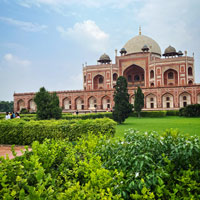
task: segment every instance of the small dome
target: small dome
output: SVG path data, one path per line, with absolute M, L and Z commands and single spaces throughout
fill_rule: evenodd
M 183 55 L 182 51 L 179 50 L 177 54 L 179 55 L 177 56 L 182 56 Z
M 160 47 L 156 41 L 151 38 L 144 35 L 140 35 L 142 34 L 139 35 L 134 37 L 127 42 L 124 46 L 125 50 L 126 48 L 127 54 L 138 53 L 142 52 L 142 47 L 143 49 L 144 45 L 146 45 L 150 48 L 151 46 L 151 52 L 157 54 L 161 56 L 161 51 Z
M 127 52 L 125 48 L 122 48 L 120 51 L 121 54 L 126 54 Z
M 108 55 L 104 53 L 102 56 L 101 55 L 98 61 L 98 62 L 103 63 L 110 63 L 111 61 L 109 56 Z
M 170 46 L 166 48 L 164 54 L 171 54 L 176 53 L 176 49 L 173 47 L 169 45 Z
M 142 51 L 149 51 L 149 49 L 147 45 L 146 44 L 142 47 Z

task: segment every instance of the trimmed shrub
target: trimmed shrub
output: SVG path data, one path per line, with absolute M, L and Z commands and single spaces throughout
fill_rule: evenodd
M 167 112 L 168 111 L 143 111 L 140 113 L 141 117 L 150 117 L 154 118 L 159 117 L 165 117 Z M 137 117 L 138 116 L 136 112 L 135 112 L 130 115 L 133 117 Z
M 5 119 L 6 113 L 0 113 L 0 120 Z
M 200 104 L 192 104 L 194 105 L 189 105 L 185 107 L 180 109 L 179 111 L 179 115 L 181 116 L 190 117 L 200 117 Z
M 179 110 L 167 110 L 166 113 L 167 116 L 179 116 Z
M 106 118 L 104 117 L 108 118 L 113 119 L 112 113 L 110 112 L 105 112 L 103 113 L 90 113 L 86 114 L 72 115 L 73 114 L 69 115 L 65 115 L 61 118 L 69 120 L 74 119 L 84 119 L 82 120 L 89 119 Z
M 68 138 L 71 142 L 76 140 L 84 135 L 86 135 L 90 132 L 96 135 L 101 134 L 109 136 L 113 136 L 115 133 L 115 127 L 116 123 L 113 120 L 106 118 L 102 119 L 88 120 L 69 120 L 71 121 L 63 120 L 52 120 L 30 121 L 25 121 L 21 119 L 5 120 L 0 120 L 0 144 L 9 144 L 28 145 L 32 143 L 35 139 L 41 143 L 46 138 L 61 139 Z

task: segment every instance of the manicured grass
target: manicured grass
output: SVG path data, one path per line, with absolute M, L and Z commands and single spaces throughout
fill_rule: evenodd
M 143 118 L 129 117 L 123 124 L 119 125 L 117 125 L 116 132 L 116 136 L 121 137 L 123 137 L 124 133 L 124 131 L 130 128 L 144 132 L 153 130 L 158 132 L 160 133 L 170 128 L 177 129 L 183 134 L 196 135 L 200 136 L 200 118 L 189 118 L 174 116 L 168 116 L 170 117 L 156 118 Z

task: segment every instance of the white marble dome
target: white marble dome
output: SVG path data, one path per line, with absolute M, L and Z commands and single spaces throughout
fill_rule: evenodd
M 149 49 L 150 52 L 155 53 L 161 56 L 161 51 L 160 47 L 156 41 L 149 37 L 144 35 L 140 35 L 136 36 L 131 39 L 125 44 L 123 48 L 125 48 L 127 52 L 127 54 L 138 53 L 143 51 L 141 49 L 145 46 L 143 45 L 147 45 Z

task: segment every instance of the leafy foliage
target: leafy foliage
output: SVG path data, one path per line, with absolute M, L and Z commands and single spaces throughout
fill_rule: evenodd
M 101 157 L 105 168 L 111 170 L 116 170 L 123 172 L 124 176 L 123 184 L 118 189 L 124 199 L 130 199 L 131 196 L 134 199 L 178 199 L 182 197 L 186 199 L 199 199 L 200 189 L 200 160 L 199 156 L 200 150 L 200 141 L 198 137 L 188 137 L 179 135 L 177 131 L 169 130 L 164 133 L 165 134 L 160 135 L 155 132 L 153 132 L 142 134 L 136 131 L 130 129 L 125 135 L 124 140 L 117 140 L 114 142 L 108 142 L 98 149 L 98 153 Z
M 113 193 L 115 181 L 120 180 L 122 175 L 116 171 L 112 171 L 102 168 L 100 157 L 93 155 L 92 151 L 98 140 L 96 136 L 91 136 L 80 141 L 75 145 L 66 141 L 62 141 L 46 140 L 42 145 L 35 141 L 32 146 L 32 152 L 26 151 L 24 156 L 16 158 L 12 160 L 1 158 L 0 173 L 1 181 L 0 190 L 0 199 L 56 199 L 60 200 L 69 199 L 120 199 L 120 195 L 114 195 Z M 95 139 L 91 139 L 95 137 Z
M 179 115 L 181 116 L 190 117 L 200 117 L 200 104 L 192 104 L 194 105 L 189 105 L 185 107 L 180 109 L 179 111 Z
M 56 93 L 51 94 L 43 87 L 41 88 L 40 88 L 39 92 L 37 92 L 35 96 L 34 101 L 36 103 L 37 107 L 37 112 L 36 110 L 37 118 L 40 119 L 53 119 L 51 118 L 59 119 L 61 118 L 62 110 L 59 106 L 59 100 L 56 94 Z
M 144 106 L 144 94 L 142 92 L 141 88 L 139 87 L 138 86 L 137 91 L 135 91 L 134 107 L 134 111 L 136 111 L 138 115 L 139 118 L 140 116 L 141 111 Z
M 28 114 L 29 112 L 26 108 L 22 108 L 20 112 L 20 114 Z
M 106 118 L 102 119 L 88 120 L 69 120 L 71 121 L 63 120 L 54 120 L 26 121 L 21 119 L 5 120 L 0 120 L 0 144 L 13 144 L 24 145 L 24 144 L 28 145 L 32 143 L 32 142 L 36 140 L 40 142 L 43 142 L 45 138 L 54 139 L 63 139 L 67 138 L 71 141 L 74 141 L 83 136 L 91 132 L 95 135 L 101 134 L 109 136 L 113 136 L 115 133 L 115 127 L 116 123 L 113 120 Z
M 127 131 L 124 139 L 108 138 L 105 136 L 90 134 L 73 143 L 66 140 L 52 140 L 46 139 L 44 143 L 34 142 L 32 146 L 32 152 L 26 151 L 24 156 L 18 157 L 12 160 L 0 158 L 0 199 L 86 199 L 155 199 L 168 199 L 170 200 L 181 199 L 200 199 L 200 141 L 198 137 L 188 137 L 179 135 L 177 131 L 169 130 L 161 135 L 154 132 L 150 132 L 144 134 L 131 129 Z
M 0 101 L 0 112 L 12 112 L 13 110 L 14 102 L 12 101 L 8 102 L 10 101 Z
M 126 79 L 122 76 L 120 76 L 117 80 L 116 87 L 115 85 L 114 102 L 115 102 L 113 114 L 113 119 L 120 124 L 125 121 L 126 117 L 127 119 L 128 117 L 132 111 L 132 106 L 129 102 L 129 96 L 127 88 L 127 83 Z

